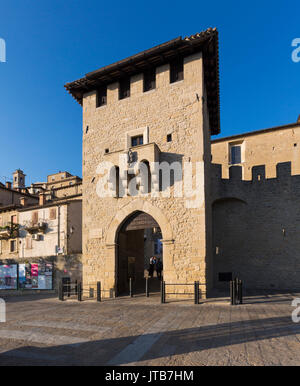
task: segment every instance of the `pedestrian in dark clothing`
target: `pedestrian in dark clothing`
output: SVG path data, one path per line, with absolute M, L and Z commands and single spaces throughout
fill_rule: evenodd
M 158 258 L 156 264 L 155 268 L 157 273 L 157 278 L 160 279 L 161 279 L 161 274 L 163 269 L 163 265 L 160 259 L 161 258 Z
M 157 260 L 153 257 L 150 258 L 148 273 L 149 271 L 149 277 L 151 277 L 152 279 L 153 275 L 156 261 Z

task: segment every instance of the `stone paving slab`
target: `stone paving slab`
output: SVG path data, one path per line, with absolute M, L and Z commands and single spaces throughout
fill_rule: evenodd
M 98 303 L 92 300 L 85 301 L 80 303 L 73 299 L 62 302 L 53 297 L 37 295 L 31 295 L 19 297 L 7 297 L 7 323 L 0 323 L 0 365 L 164 365 L 168 366 L 181 365 L 215 365 L 219 366 L 232 365 L 300 365 L 300 324 L 293 323 L 291 316 L 292 309 L 291 302 L 296 297 L 300 298 L 300 294 L 285 294 L 250 296 L 245 299 L 245 304 L 237 306 L 230 306 L 228 298 L 209 299 L 199 305 L 194 305 L 191 300 L 181 301 L 171 301 L 166 304 L 160 304 L 159 296 L 111 299 Z

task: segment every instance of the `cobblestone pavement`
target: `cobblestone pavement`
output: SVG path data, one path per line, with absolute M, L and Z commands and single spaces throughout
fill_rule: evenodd
M 253 296 L 245 298 L 245 304 L 231 307 L 227 299 L 212 299 L 196 306 L 190 301 L 173 301 L 167 304 L 160 304 L 159 296 L 114 299 L 96 303 L 93 299 L 79 303 L 74 300 L 59 302 L 56 298 L 37 295 L 29 295 L 18 297 L 7 297 L 7 323 L 0 323 L 0 365 L 7 365 L 237 365 L 300 365 L 300 324 L 293 323 L 291 319 L 291 300 L 300 294 L 289 294 Z

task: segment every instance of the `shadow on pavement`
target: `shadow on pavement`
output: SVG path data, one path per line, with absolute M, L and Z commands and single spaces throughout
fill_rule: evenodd
M 152 333 L 134 336 L 111 338 L 75 344 L 46 347 L 40 347 L 26 346 L 9 351 L 0 354 L 0 361 L 1 365 L 105 365 L 118 355 L 126 348 L 132 355 L 123 356 L 123 360 L 114 364 L 119 365 L 124 365 L 142 360 L 148 360 L 160 358 L 175 354 L 178 355 L 210 349 L 252 342 L 283 337 L 300 334 L 300 325 L 293 323 L 290 317 L 258 319 L 204 326 L 193 328 L 169 331 L 161 333 Z M 130 350 L 130 345 L 137 339 L 143 337 L 138 341 L 142 341 L 150 342 L 149 350 L 144 355 L 140 356 L 136 350 Z M 162 336 L 166 347 L 163 351 L 156 349 L 157 343 Z M 169 346 L 176 347 L 169 354 L 167 351 Z

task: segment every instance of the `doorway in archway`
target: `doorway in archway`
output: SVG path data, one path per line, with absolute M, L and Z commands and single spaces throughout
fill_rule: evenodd
M 144 212 L 136 211 L 125 220 L 118 233 L 117 274 L 117 296 L 128 295 L 129 291 L 129 279 L 132 278 L 133 287 L 135 293 L 143 293 L 145 290 L 145 278 L 149 279 L 150 292 L 158 292 L 160 287 L 160 281 L 154 268 L 153 278 L 149 277 L 149 267 L 150 259 L 153 255 L 163 263 L 162 234 L 159 225 L 152 216 Z

